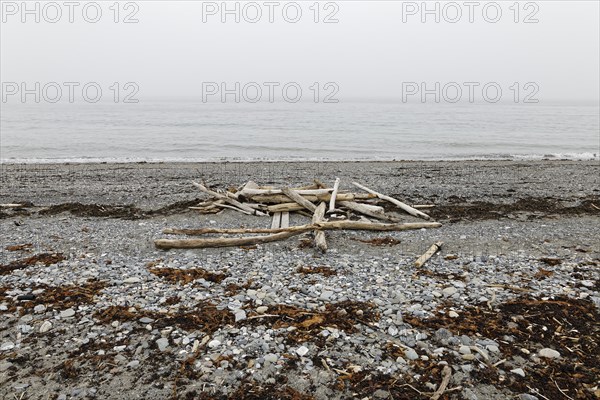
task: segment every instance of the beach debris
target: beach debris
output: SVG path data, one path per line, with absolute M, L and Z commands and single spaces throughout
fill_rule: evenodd
M 25 243 L 27 244 L 14 245 L 10 245 L 5 247 L 6 250 L 9 251 L 13 252 L 16 251 L 29 251 L 33 246 L 33 244 L 31 243 Z
M 439 386 L 430 399 L 433 400 L 438 400 L 444 393 L 449 383 L 450 379 L 452 375 L 452 369 L 447 365 L 445 365 L 442 370 L 442 381 Z
M 439 241 L 441 242 L 437 242 L 431 246 L 428 250 L 415 261 L 415 266 L 419 268 L 423 266 L 434 254 L 442 248 L 443 244 L 443 242 Z
M 269 228 L 236 228 L 230 229 L 212 228 L 186 229 L 168 228 L 163 230 L 163 234 L 195 236 L 217 234 L 222 236 L 197 239 L 158 239 L 154 241 L 156 247 L 161 249 L 184 248 L 209 248 L 243 246 L 250 246 L 283 240 L 294 236 L 313 233 L 313 246 L 323 252 L 328 249 L 325 231 L 335 230 L 399 231 L 441 227 L 439 223 L 431 221 L 431 217 L 399 200 L 375 191 L 356 182 L 353 185 L 368 193 L 352 193 L 340 189 L 341 180 L 337 177 L 331 189 L 316 179 L 312 185 L 294 188 L 287 187 L 277 188 L 269 186 L 260 186 L 252 180 L 238 187 L 225 190 L 209 189 L 204 183 L 191 182 L 196 187 L 212 198 L 189 208 L 204 214 L 220 212 L 224 208 L 231 209 L 247 215 L 272 216 Z M 392 204 L 400 210 L 430 222 L 405 222 L 398 216 L 387 213 L 384 207 L 377 204 L 380 200 Z M 309 224 L 290 226 L 290 216 L 293 212 L 312 218 Z M 230 235 L 260 234 L 256 236 L 231 236 Z M 372 218 L 385 222 L 372 222 Z M 398 243 L 391 240 L 390 244 Z
M 59 262 L 65 260 L 65 258 L 62 253 L 42 253 L 23 259 L 14 261 L 8 264 L 4 265 L 0 265 L 0 275 L 5 275 L 10 273 L 15 270 L 23 269 L 29 266 L 32 266 L 38 263 L 48 266 Z

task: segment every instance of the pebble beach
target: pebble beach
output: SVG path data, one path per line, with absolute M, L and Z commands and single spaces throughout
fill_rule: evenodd
M 0 399 L 466 399 L 599 399 L 600 395 L 600 164 L 596 161 L 453 161 L 71 164 L 0 164 L 0 203 L 10 206 L 0 208 Z M 330 185 L 337 176 L 348 191 L 353 180 L 410 204 L 430 204 L 427 214 L 442 224 L 441 228 L 401 232 L 326 232 L 329 249 L 325 254 L 311 246 L 312 233 L 264 245 L 225 248 L 165 251 L 156 249 L 152 240 L 171 237 L 162 233 L 164 228 L 239 227 L 269 228 L 270 218 L 244 215 L 231 210 L 205 216 L 189 208 L 207 198 L 190 183 L 195 179 L 215 188 L 237 187 L 251 180 L 263 185 L 303 186 L 317 178 Z M 440 240 L 445 244 L 422 268 L 414 267 L 415 259 Z M 292 214 L 289 225 L 307 224 L 309 218 Z M 398 212 L 403 221 L 414 222 L 415 218 Z

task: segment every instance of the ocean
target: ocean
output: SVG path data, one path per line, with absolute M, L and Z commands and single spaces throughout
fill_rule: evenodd
M 112 103 L 1 104 L 0 123 L 0 159 L 3 163 L 186 161 L 311 160 L 440 160 L 479 159 L 600 159 L 600 117 L 598 103 L 517 104 L 513 103 L 459 104 L 413 104 L 391 101 L 346 101 L 338 103 L 204 103 L 199 100 L 143 100 L 136 104 Z

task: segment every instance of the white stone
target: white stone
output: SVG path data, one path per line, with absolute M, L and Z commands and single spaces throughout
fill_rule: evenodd
M 161 338 L 155 341 L 160 351 L 164 351 L 169 345 L 169 342 L 167 338 Z
M 264 314 L 268 309 L 268 307 L 266 306 L 260 306 L 256 308 L 256 312 L 259 314 Z
M 509 371 L 511 372 L 522 377 L 525 377 L 525 373 L 523 369 L 521 368 L 516 368 Z
M 443 295 L 447 297 L 449 297 L 453 295 L 457 292 L 457 289 L 455 287 L 451 286 L 452 287 L 447 287 L 442 290 Z
M 234 315 L 235 315 L 235 322 L 241 321 L 246 319 L 247 318 L 246 313 L 244 310 L 237 310 Z
M 71 308 L 68 309 L 64 310 L 60 312 L 60 317 L 63 318 L 69 318 L 74 316 L 76 311 Z
M 450 311 L 448 314 L 449 317 L 454 318 L 458 318 L 459 316 L 459 314 L 454 311 Z
M 131 278 L 127 278 L 122 282 L 125 283 L 129 284 L 140 283 L 141 281 L 142 280 L 138 277 L 129 277 Z
M 410 360 L 415 360 L 419 358 L 419 357 L 415 350 L 410 348 L 405 350 L 404 352 L 407 359 L 408 358 Z
M 221 342 L 219 340 L 215 339 L 212 340 L 208 342 L 208 347 L 211 348 L 215 348 L 221 345 Z
M 460 345 L 459 352 L 462 354 L 471 354 L 471 348 L 470 350 L 469 346 L 463 345 L 461 347 Z
M 130 362 L 127 365 L 127 367 L 131 368 L 135 368 L 139 366 L 140 365 L 140 361 L 138 360 L 134 360 Z
M 270 353 L 268 355 L 267 353 L 264 357 L 265 362 L 268 362 L 273 363 L 277 362 L 279 358 L 276 354 Z
M 306 355 L 309 351 L 310 350 L 306 347 L 304 346 L 300 346 L 296 351 L 297 354 L 302 357 Z
M 52 323 L 49 321 L 44 321 L 40 327 L 39 329 L 40 333 L 44 333 L 48 331 L 52 328 Z
M 539 351 L 538 354 L 540 357 L 551 358 L 558 358 L 560 357 L 560 353 L 558 351 L 548 348 L 544 348 Z
M 34 307 L 34 312 L 37 313 L 42 313 L 46 310 L 46 306 L 42 304 L 39 304 Z
M 12 342 L 4 342 L 0 347 L 0 351 L 4 351 L 11 350 L 15 347 L 15 344 Z

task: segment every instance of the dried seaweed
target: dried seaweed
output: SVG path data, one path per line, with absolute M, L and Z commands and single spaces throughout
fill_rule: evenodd
M 5 247 L 6 250 L 9 251 L 13 252 L 16 251 L 28 251 L 32 248 L 33 244 L 31 243 L 25 243 L 27 244 L 14 245 L 10 245 Z
M 255 382 L 244 382 L 239 386 L 237 390 L 228 397 L 229 399 L 252 400 L 314 400 L 314 397 L 306 394 L 303 394 L 288 386 L 265 385 L 261 385 Z
M 249 280 L 245 283 L 241 285 L 236 283 L 230 283 L 226 285 L 226 294 L 229 296 L 234 296 L 240 292 L 241 290 L 245 290 L 250 289 L 253 283 L 254 283 L 253 279 L 247 279 Z
M 522 298 L 499 305 L 494 311 L 487 308 L 470 307 L 461 311 L 458 318 L 451 318 L 447 314 L 427 319 L 409 317 L 404 320 L 415 327 L 432 329 L 445 328 L 456 334 L 481 335 L 490 338 L 512 337 L 513 341 L 502 344 L 501 349 L 506 357 L 522 355 L 521 348 L 533 350 L 546 347 L 558 350 L 562 357 L 556 362 L 542 360 L 538 363 L 528 365 L 526 369 L 526 377 L 518 379 L 511 377 L 503 381 L 498 378 L 497 374 L 488 374 L 485 378 L 488 383 L 507 387 L 516 392 L 528 391 L 528 387 L 534 388 L 540 393 L 548 398 L 562 398 L 564 393 L 575 399 L 593 399 L 594 395 L 591 390 L 600 374 L 600 315 L 594 303 L 590 301 L 559 297 L 553 300 L 543 300 L 531 298 Z
M 0 265 L 0 275 L 5 275 L 10 273 L 13 271 L 21 269 L 40 263 L 46 266 L 52 265 L 64 260 L 66 260 L 62 253 L 42 253 L 23 259 L 14 261 L 8 264 L 4 265 Z
M 96 312 L 93 316 L 103 323 L 110 323 L 114 321 L 133 321 L 145 317 L 151 318 L 155 321 L 151 324 L 158 328 L 162 328 L 170 326 L 176 326 L 187 331 L 193 331 L 200 330 L 206 333 L 210 334 L 227 325 L 232 325 L 236 322 L 233 314 L 227 310 L 219 310 L 213 303 L 207 302 L 202 302 L 192 309 L 188 309 L 184 308 L 175 313 L 170 314 L 166 314 L 145 310 L 133 309 L 123 306 L 111 306 Z
M 268 324 L 275 329 L 293 327 L 297 328 L 289 333 L 288 339 L 294 342 L 304 342 L 310 340 L 320 339 L 318 335 L 324 328 L 331 327 L 339 329 L 349 333 L 353 333 L 357 331 L 356 325 L 361 324 L 369 325 L 374 322 L 378 321 L 380 317 L 374 304 L 361 302 L 344 301 L 332 304 L 327 304 L 324 312 L 320 312 L 312 311 L 293 306 L 280 304 L 280 305 L 269 306 L 265 318 L 250 319 L 243 321 L 246 324 Z
M 539 261 L 546 263 L 546 264 L 551 266 L 560 265 L 562 262 L 562 260 L 558 258 L 542 257 L 544 258 L 540 258 Z
M 149 272 L 170 282 L 175 283 L 182 283 L 184 285 L 199 279 L 203 279 L 210 282 L 219 283 L 223 281 L 228 275 L 221 273 L 210 272 L 202 268 L 185 269 L 165 268 L 148 268 Z
M 73 285 L 58 287 L 53 287 L 45 285 L 36 286 L 35 289 L 44 289 L 42 293 L 36 296 L 33 300 L 22 303 L 23 308 L 22 313 L 40 304 L 46 305 L 46 307 L 58 310 L 62 310 L 84 304 L 93 304 L 94 298 L 102 289 L 106 287 L 106 282 L 93 279 L 84 284 L 77 286 Z

